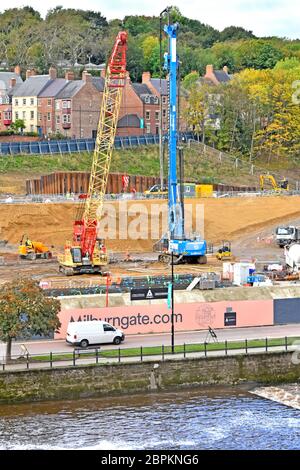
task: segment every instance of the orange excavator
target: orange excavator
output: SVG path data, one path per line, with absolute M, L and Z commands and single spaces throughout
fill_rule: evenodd
M 27 235 L 23 235 L 20 241 L 18 252 L 21 259 L 34 260 L 38 258 L 43 259 L 52 259 L 52 253 L 48 247 L 41 242 L 35 241 L 31 241 Z

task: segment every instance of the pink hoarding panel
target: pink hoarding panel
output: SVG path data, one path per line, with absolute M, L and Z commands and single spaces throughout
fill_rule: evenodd
M 259 300 L 257 301 L 226 301 L 211 303 L 206 303 L 176 304 L 174 320 L 176 331 L 188 331 L 206 329 L 210 326 L 213 328 L 225 328 L 225 317 L 232 319 L 236 318 L 235 325 L 231 320 L 228 324 L 238 327 L 273 325 L 273 300 Z M 171 311 L 167 306 L 162 304 L 156 305 L 152 304 L 147 306 L 128 306 L 109 308 L 64 309 L 60 312 L 59 317 L 62 324 L 59 334 L 54 335 L 56 339 L 66 337 L 67 324 L 71 321 L 104 320 L 118 328 L 122 329 L 126 334 L 140 334 L 169 332 L 171 323 Z

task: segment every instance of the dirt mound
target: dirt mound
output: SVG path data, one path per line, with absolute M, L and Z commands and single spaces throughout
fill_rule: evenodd
M 257 230 L 272 224 L 300 216 L 300 210 L 297 209 L 300 197 L 270 197 L 268 198 L 250 198 L 187 200 L 188 212 L 192 213 L 193 226 L 202 227 L 201 220 L 204 209 L 204 233 L 207 240 L 211 242 L 217 243 L 224 239 L 237 239 Z M 72 224 L 75 217 L 77 208 L 76 204 L 66 203 L 64 204 L 1 204 L 0 219 L 0 238 L 14 244 L 18 243 L 23 234 L 28 234 L 31 239 L 37 239 L 60 250 L 66 241 L 72 237 Z M 166 201 L 155 201 L 134 201 L 118 203 L 112 203 L 107 206 L 112 212 L 106 217 L 104 225 L 110 224 L 113 229 L 115 239 L 109 239 L 106 235 L 108 249 L 115 251 L 152 251 L 153 244 L 166 229 L 163 225 L 160 211 L 166 211 Z

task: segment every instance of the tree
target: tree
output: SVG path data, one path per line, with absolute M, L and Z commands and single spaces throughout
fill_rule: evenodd
M 13 131 L 17 133 L 18 133 L 23 130 L 26 126 L 25 125 L 25 121 L 21 119 L 16 119 L 10 126 Z
M 220 34 L 220 39 L 222 42 L 225 41 L 239 40 L 242 39 L 255 38 L 255 37 L 252 31 L 245 30 L 244 28 L 235 26 L 229 26 L 231 27 L 226 27 Z
M 2 285 L 0 296 L 0 340 L 6 343 L 6 361 L 11 360 L 11 354 L 12 340 L 21 336 L 25 338 L 29 338 L 33 335 L 49 335 L 54 331 L 58 330 L 61 324 L 58 318 L 58 314 L 60 310 L 60 302 L 56 299 L 46 297 L 43 291 L 34 281 L 21 278 Z

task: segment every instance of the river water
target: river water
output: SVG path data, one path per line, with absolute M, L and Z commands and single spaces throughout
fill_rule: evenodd
M 300 449 L 300 411 L 251 394 L 247 390 L 227 388 L 207 389 L 188 390 L 172 393 L 143 394 L 139 395 L 97 399 L 85 399 L 74 401 L 11 405 L 0 405 L 0 449 L 123 449 L 169 450 L 234 449 Z

